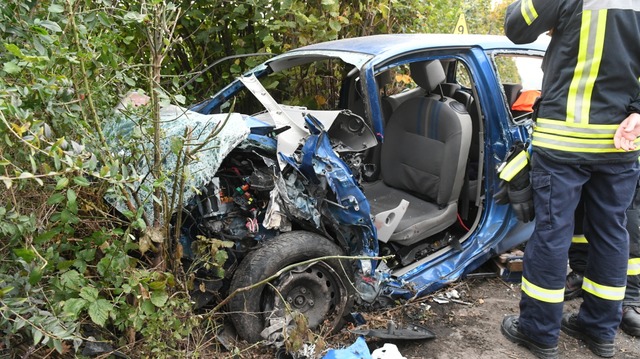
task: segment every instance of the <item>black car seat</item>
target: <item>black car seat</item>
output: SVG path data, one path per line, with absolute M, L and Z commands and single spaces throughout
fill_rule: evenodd
M 523 88 L 523 85 L 518 83 L 503 83 L 503 88 L 504 90 L 509 110 L 518 97 L 520 92 Z
M 459 91 L 461 90 L 462 86 L 456 83 L 444 83 L 439 85 L 442 89 L 442 92 L 444 96 L 450 97 L 454 98 L 454 94 Z
M 393 112 L 385 129 L 385 140 L 382 145 L 381 162 L 381 180 L 365 185 L 365 191 L 374 215 L 397 207 L 403 199 L 409 201 L 409 205 L 399 224 L 388 239 L 402 245 L 410 245 L 439 232 L 447 228 L 457 220 L 457 202 L 463 184 L 471 136 L 471 119 L 464 106 L 451 98 L 443 96 L 439 86 L 445 79 L 445 74 L 439 60 L 411 64 L 411 74 L 414 80 L 425 92 L 424 96 L 407 99 Z

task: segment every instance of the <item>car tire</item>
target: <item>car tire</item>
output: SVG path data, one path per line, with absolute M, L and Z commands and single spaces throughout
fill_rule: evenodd
M 268 285 L 262 285 L 247 291 L 241 292 L 231 299 L 228 305 L 231 319 L 240 338 L 252 343 L 262 340 L 261 332 L 269 326 L 268 317 L 285 317 L 287 310 L 287 306 L 304 314 L 307 318 L 310 329 L 315 329 L 321 324 L 325 324 L 331 332 L 341 328 L 344 323 L 343 317 L 352 309 L 354 294 L 352 262 L 347 260 L 330 259 L 295 267 L 281 274 Z M 230 293 L 262 281 L 288 266 L 319 257 L 344 255 L 342 248 L 321 235 L 303 231 L 293 231 L 284 233 L 268 241 L 262 246 L 249 254 L 240 264 L 231 280 Z

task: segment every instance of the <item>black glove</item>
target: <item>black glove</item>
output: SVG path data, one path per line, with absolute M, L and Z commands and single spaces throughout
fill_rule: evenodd
M 525 223 L 532 221 L 535 215 L 532 196 L 532 190 L 529 172 L 530 168 L 526 154 L 526 146 L 521 142 L 517 142 L 509 152 L 499 171 L 501 180 L 499 184 L 499 189 L 493 196 L 497 204 L 505 204 L 510 203 L 518 219 Z

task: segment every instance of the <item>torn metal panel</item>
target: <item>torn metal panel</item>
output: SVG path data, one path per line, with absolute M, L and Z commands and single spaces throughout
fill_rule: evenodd
M 328 218 L 336 222 L 336 226 L 346 238 L 350 246 L 351 254 L 376 256 L 378 252 L 378 243 L 376 239 L 376 230 L 370 215 L 370 209 L 368 201 L 359 187 L 349 168 L 333 150 L 329 137 L 316 119 L 310 115 L 306 115 L 305 120 L 311 134 L 306 140 L 302 148 L 299 164 L 291 157 L 285 159 L 297 170 L 313 183 L 319 184 L 325 181 L 335 196 L 335 201 L 324 200 L 329 216 Z
M 320 213 L 318 209 L 318 201 L 316 197 L 310 195 L 306 192 L 306 188 L 299 173 L 295 171 L 291 171 L 286 175 L 280 175 L 276 180 L 275 187 L 270 194 L 270 203 L 263 224 L 267 229 L 279 229 L 285 231 L 290 230 L 291 226 L 290 220 L 287 217 L 291 215 L 300 220 L 312 223 L 316 228 L 320 227 L 321 220 Z
M 264 106 L 271 118 L 276 128 L 282 128 L 288 126 L 291 127 L 279 135 L 277 144 L 278 152 L 290 155 L 296 150 L 301 140 L 307 134 L 304 127 L 290 117 L 263 86 L 253 74 L 251 75 L 238 78 L 244 85 L 256 98 Z M 280 168 L 284 168 L 284 163 L 280 162 Z
M 277 146 L 278 152 L 290 157 L 308 134 L 303 118 L 303 114 L 310 112 L 305 107 L 293 106 L 289 106 L 278 104 L 275 100 L 254 75 L 240 77 L 239 79 L 245 86 L 267 110 L 266 114 L 253 116 L 258 119 L 273 123 L 277 129 L 289 127 L 286 131 L 279 133 L 277 139 Z M 313 111 L 323 124 L 328 129 L 341 111 Z M 280 169 L 284 168 L 285 163 L 279 158 Z

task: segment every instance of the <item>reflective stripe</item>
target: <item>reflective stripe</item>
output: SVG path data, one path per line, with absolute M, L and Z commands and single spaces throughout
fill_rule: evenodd
M 594 282 L 586 277 L 584 277 L 583 282 L 582 289 L 587 292 L 588 292 L 597 297 L 607 300 L 612 300 L 616 301 L 624 299 L 625 291 L 626 286 L 619 287 L 605 286 Z
M 583 10 L 591 10 L 614 9 L 631 10 L 636 11 L 640 11 L 640 4 L 638 1 L 630 0 L 583 0 Z
M 627 275 L 640 275 L 640 258 L 630 258 L 628 264 L 628 268 Z
M 527 152 L 523 150 L 518 155 L 508 162 L 500 172 L 499 178 L 500 178 L 508 182 L 512 180 L 514 176 L 520 172 L 524 168 L 525 168 L 528 163 L 528 159 Z
M 582 137 L 590 139 L 601 138 L 612 139 L 619 124 L 588 124 L 574 123 L 557 120 L 538 118 L 536 121 L 535 131 L 572 137 Z
M 583 235 L 574 235 L 572 238 L 572 243 L 579 244 L 588 244 L 588 242 L 585 236 Z
M 543 133 L 538 132 L 534 130 L 532 144 L 535 146 L 564 151 L 590 153 L 608 153 L 625 152 L 624 150 L 615 148 L 613 139 L 601 140 L 592 140 L 584 138 L 573 138 Z M 640 143 L 640 137 L 634 141 L 635 145 Z
M 527 25 L 531 25 L 531 24 L 538 16 L 538 14 L 533 4 L 533 0 L 522 0 L 521 5 L 521 13 Z
M 567 109 L 566 121 L 570 123 L 577 123 L 588 124 L 592 92 L 600 65 L 602 57 L 604 38 L 606 26 L 607 9 L 595 11 L 591 10 L 583 11 L 582 16 L 580 35 L 580 41 L 577 62 L 569 89 L 567 101 Z
M 526 278 L 522 277 L 522 283 L 521 287 L 523 292 L 525 292 L 528 296 L 532 298 L 543 302 L 552 303 L 560 303 L 564 301 L 564 287 L 560 289 L 546 289 L 535 285 L 529 282 Z

